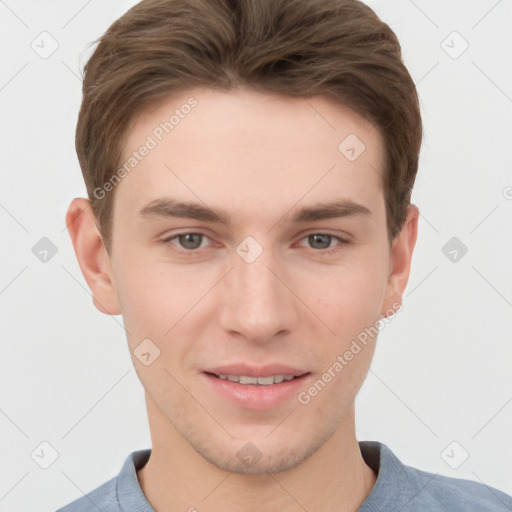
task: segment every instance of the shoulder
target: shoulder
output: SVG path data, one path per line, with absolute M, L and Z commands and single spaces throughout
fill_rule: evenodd
M 140 512 L 154 512 L 145 497 L 140 487 L 137 476 L 137 470 L 144 466 L 150 455 L 152 449 L 145 449 L 132 452 L 126 458 L 119 474 L 93 490 L 61 508 L 55 512 L 89 512 L 93 511 L 110 512 L 120 512 L 124 510 L 136 510 Z
M 361 452 L 365 461 L 377 474 L 377 480 L 372 490 L 361 508 L 359 512 L 372 512 L 384 510 L 398 510 L 402 512 L 445 512 L 459 510 L 466 512 L 512 512 L 512 496 L 497 489 L 475 481 L 445 476 L 435 473 L 428 472 L 403 464 L 393 452 L 385 444 L 374 441 L 362 441 L 360 443 Z
M 409 505 L 414 511 L 444 511 L 463 510 L 467 512 L 497 512 L 512 511 L 512 497 L 502 491 L 479 482 L 463 479 L 445 476 L 438 474 L 426 472 L 419 469 L 404 465 L 403 468 L 411 490 Z
M 118 503 L 116 490 L 117 486 L 117 477 L 114 477 L 92 491 L 57 510 L 56 512 L 91 512 L 91 510 L 100 510 L 103 512 L 120 512 L 121 510 Z

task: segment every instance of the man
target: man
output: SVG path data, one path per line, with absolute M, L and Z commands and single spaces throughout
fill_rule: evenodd
M 356 441 L 353 403 L 371 364 L 379 326 L 400 309 L 417 235 L 418 208 L 410 202 L 423 136 L 416 88 L 402 61 L 397 37 L 365 4 L 351 0 L 144 0 L 121 17 L 105 32 L 87 65 L 75 143 L 90 199 L 73 199 L 66 219 L 79 263 L 97 308 L 105 314 L 122 314 L 133 363 L 145 391 L 153 449 L 130 453 L 118 476 L 60 510 L 64 512 L 88 511 L 273 510 L 369 511 L 380 510 L 512 510 L 512 497 L 478 483 L 434 475 L 403 465 L 385 444 Z

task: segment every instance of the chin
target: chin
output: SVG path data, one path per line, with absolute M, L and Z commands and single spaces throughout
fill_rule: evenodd
M 182 431 L 182 435 L 189 444 L 197 453 L 214 466 L 221 470 L 243 475 L 263 475 L 284 472 L 297 467 L 319 450 L 333 434 L 336 428 L 321 430 L 315 429 L 311 435 L 304 431 L 296 430 L 289 432 L 284 427 L 280 432 L 265 428 L 265 432 L 258 435 L 240 436 L 229 438 L 222 434 L 214 436 L 209 433 L 188 430 Z
M 251 475 L 255 476 L 279 473 L 290 470 L 298 466 L 316 451 L 319 447 L 311 445 L 301 449 L 294 447 L 287 449 L 282 448 L 273 450 L 268 447 L 261 450 L 253 443 L 247 442 L 240 449 L 220 452 L 209 449 L 203 450 L 199 446 L 194 447 L 203 458 L 219 469 L 233 473 L 243 475 Z

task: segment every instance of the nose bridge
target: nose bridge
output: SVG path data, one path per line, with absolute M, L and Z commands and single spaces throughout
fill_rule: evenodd
M 221 319 L 224 329 L 238 332 L 248 339 L 254 341 L 264 341 L 281 331 L 291 329 L 296 320 L 295 304 L 289 291 L 278 278 L 280 265 L 272 250 L 268 248 L 264 249 L 254 238 L 249 237 L 236 247 L 236 252 L 233 256 L 233 268 L 229 275 L 230 284 L 229 289 L 229 295 L 224 303 Z

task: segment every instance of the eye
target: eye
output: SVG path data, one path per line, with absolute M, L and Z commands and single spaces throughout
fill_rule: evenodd
M 164 240 L 163 242 L 170 245 L 177 245 L 172 242 L 176 239 L 181 249 L 182 248 L 188 251 L 192 251 L 204 247 L 202 243 L 205 239 L 209 239 L 204 234 L 200 233 L 183 233 L 181 234 L 175 235 Z
M 163 240 L 166 245 L 171 245 L 173 249 L 177 247 L 178 250 L 184 250 L 188 252 L 192 252 L 205 247 L 208 245 L 207 241 L 211 239 L 202 233 L 188 232 L 174 235 Z M 341 250 L 342 246 L 349 243 L 349 241 L 337 236 L 325 233 L 312 233 L 302 238 L 301 242 L 306 240 L 310 247 L 318 252 L 322 252 L 328 254 Z M 335 241 L 339 241 L 338 247 L 332 244 Z
M 350 242 L 340 237 L 329 234 L 323 233 L 311 233 L 303 238 L 302 240 L 307 240 L 307 243 L 314 249 L 318 249 L 320 253 L 320 251 L 324 251 L 327 253 L 331 253 L 341 249 L 341 247 L 334 247 L 330 244 L 335 240 L 340 241 L 341 245 L 347 244 Z

